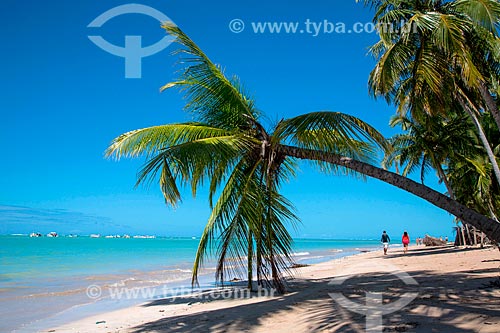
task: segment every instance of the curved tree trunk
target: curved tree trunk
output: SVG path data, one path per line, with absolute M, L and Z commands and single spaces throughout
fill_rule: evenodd
M 479 90 L 482 97 L 485 103 L 487 109 L 489 110 L 493 117 L 498 127 L 498 128 L 500 132 L 500 112 L 495 101 L 493 97 L 490 93 L 484 82 L 480 82 L 479 86 Z
M 494 171 L 495 176 L 499 185 L 500 185 L 500 169 L 496 160 L 495 156 L 491 147 L 487 139 L 483 129 L 476 116 L 473 112 L 469 112 L 478 130 L 480 138 L 485 148 Z
M 485 233 L 493 241 L 500 242 L 500 223 L 478 213 L 443 194 L 403 176 L 397 174 L 369 164 L 336 154 L 284 145 L 279 145 L 278 150 L 282 153 L 293 158 L 322 161 L 345 167 L 370 177 L 380 180 L 404 190 L 421 198 L 461 219 L 474 226 Z

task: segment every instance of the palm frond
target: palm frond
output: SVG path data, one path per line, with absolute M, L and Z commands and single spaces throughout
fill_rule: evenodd
M 449 7 L 457 12 L 467 15 L 474 23 L 481 26 L 498 35 L 498 27 L 500 20 L 500 3 L 495 0 L 457 0 L 450 3 Z
M 134 157 L 144 156 L 148 157 L 156 154 L 160 151 L 169 147 L 196 140 L 206 138 L 231 135 L 233 132 L 199 123 L 180 123 L 178 124 L 170 124 L 150 127 L 127 132 L 115 138 L 105 152 L 105 157 L 119 159 L 123 157 L 136 158 Z
M 197 188 L 202 185 L 205 179 L 211 179 L 212 182 L 222 182 L 221 178 L 230 170 L 230 166 L 237 162 L 241 155 L 248 151 L 253 149 L 255 142 L 246 136 L 234 135 L 230 136 L 211 137 L 187 142 L 163 149 L 156 155 L 150 158 L 138 173 L 137 186 L 143 183 L 148 184 L 157 179 L 157 175 L 160 171 L 160 185 L 165 198 L 166 202 L 174 206 L 180 200 L 179 191 L 176 184 L 178 183 L 182 186 L 191 183 L 191 188 L 194 196 Z M 218 161 L 226 161 L 224 164 Z
M 227 180 L 223 189 L 213 209 L 209 219 L 201 237 L 193 266 L 192 283 L 197 285 L 197 279 L 199 271 L 207 255 L 207 251 L 213 247 L 216 237 L 225 231 L 232 220 L 234 224 L 242 221 L 238 219 L 238 209 L 240 201 L 244 201 L 252 192 L 255 188 L 255 183 L 256 179 L 255 174 L 258 167 L 259 163 L 252 163 L 247 159 L 242 159 L 235 167 Z M 219 277 L 219 270 L 216 275 Z
M 252 99 L 245 95 L 237 77 L 228 80 L 221 68 L 213 63 L 191 39 L 175 25 L 165 23 L 162 27 L 171 35 L 176 38 L 176 42 L 180 44 L 181 48 L 175 52 L 187 55 L 181 59 L 187 65 L 182 72 L 179 80 L 162 86 L 161 91 L 174 87 L 179 87 L 185 94 L 186 104 L 185 108 L 194 114 L 197 119 L 212 126 L 225 129 L 245 129 L 251 127 L 249 119 L 257 119 L 258 115 Z
M 309 113 L 281 121 L 277 126 L 273 134 L 273 139 L 276 142 L 289 142 L 305 148 L 321 150 L 351 156 L 355 155 L 362 159 L 371 157 L 366 153 L 373 153 L 376 147 L 387 149 L 387 141 L 378 131 L 368 124 L 353 116 L 344 113 L 323 111 Z

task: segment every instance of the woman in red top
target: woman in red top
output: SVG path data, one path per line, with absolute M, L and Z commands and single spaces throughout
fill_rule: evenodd
M 404 231 L 404 233 L 402 237 L 402 241 L 404 248 L 404 254 L 406 254 L 408 249 L 408 246 L 410 242 L 410 239 L 408 234 L 407 231 Z

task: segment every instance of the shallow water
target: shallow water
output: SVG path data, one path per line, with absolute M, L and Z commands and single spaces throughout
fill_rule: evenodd
M 0 236 L 0 318 L 6 318 L 0 321 L 0 332 L 30 332 L 94 314 L 140 303 L 167 295 L 190 291 L 191 267 L 199 240 L 188 238 L 124 239 L 94 238 L 84 237 L 32 238 L 25 236 Z M 295 261 L 302 264 L 316 263 L 356 253 L 362 248 L 373 248 L 379 245 L 378 241 L 298 239 L 294 243 Z M 208 262 L 201 278 L 202 289 L 213 287 L 213 265 Z

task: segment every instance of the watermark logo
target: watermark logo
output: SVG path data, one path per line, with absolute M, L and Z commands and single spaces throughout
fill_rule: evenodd
M 409 304 L 418 296 L 418 292 L 414 291 L 408 291 L 403 294 L 395 301 L 387 303 L 383 303 L 383 293 L 379 292 L 365 291 L 365 305 L 351 300 L 339 292 L 328 293 L 331 298 L 342 307 L 356 313 L 361 314 L 366 316 L 366 332 L 371 333 L 383 333 L 383 316 L 393 313 L 402 309 Z M 339 286 L 343 285 L 345 281 L 357 275 L 373 271 L 390 274 L 395 276 L 412 289 L 414 290 L 418 285 L 417 281 L 408 274 L 395 266 L 381 261 L 366 263 L 349 267 L 349 271 L 345 275 L 336 278 L 330 281 L 329 285 Z
M 125 78 L 142 78 L 142 58 L 153 55 L 161 51 L 170 45 L 175 39 L 174 37 L 166 36 L 156 43 L 145 47 L 142 46 L 142 36 L 128 35 L 125 36 L 125 42 L 124 46 L 118 46 L 110 43 L 101 36 L 89 35 L 88 38 L 97 46 L 107 52 L 116 56 L 125 58 Z M 161 23 L 172 22 L 166 15 L 154 8 L 140 4 L 125 4 L 113 8 L 103 13 L 93 20 L 87 27 L 92 28 L 97 28 L 102 26 L 109 20 L 115 17 L 127 14 L 141 14 L 152 17 Z
M 102 293 L 100 286 L 96 285 L 89 285 L 86 290 L 86 294 L 88 298 L 93 299 L 97 299 L 101 297 Z
M 243 20 L 237 18 L 232 20 L 229 23 L 229 30 L 234 33 L 242 33 L 245 28 L 245 24 Z

